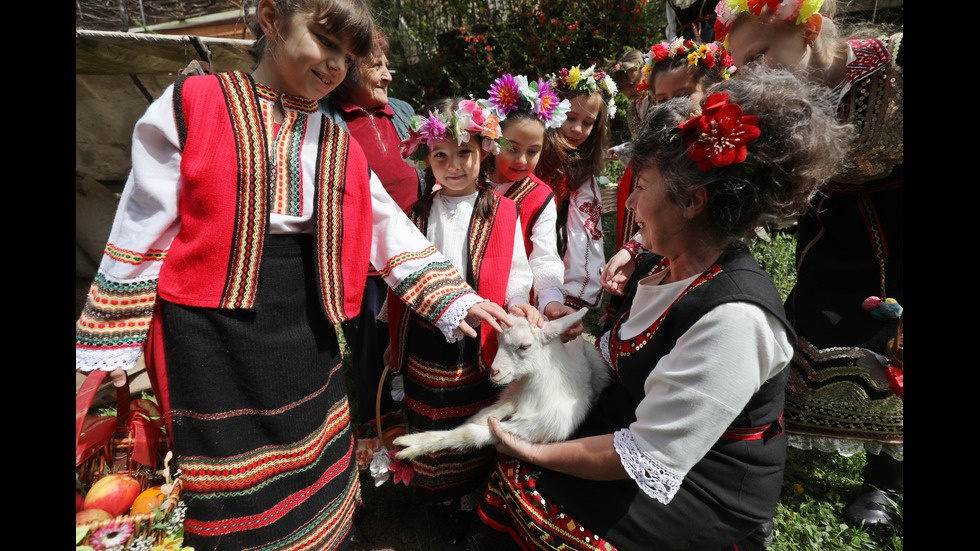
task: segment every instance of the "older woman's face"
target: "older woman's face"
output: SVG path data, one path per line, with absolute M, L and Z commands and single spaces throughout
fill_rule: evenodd
M 366 110 L 382 109 L 388 102 L 387 88 L 391 81 L 391 75 L 388 69 L 388 62 L 387 57 L 383 55 L 375 56 L 362 60 L 359 69 L 362 82 L 360 86 L 349 88 L 350 101 L 354 104 Z
M 668 193 L 668 186 L 657 167 L 650 167 L 638 172 L 636 186 L 627 199 L 626 207 L 634 212 L 635 221 L 638 225 L 644 248 L 658 254 L 670 257 L 674 246 L 678 240 L 674 239 L 687 225 L 683 209 L 671 199 Z

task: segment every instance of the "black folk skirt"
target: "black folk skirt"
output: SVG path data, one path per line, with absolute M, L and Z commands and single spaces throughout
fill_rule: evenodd
M 315 276 L 315 259 L 310 236 L 266 236 L 254 311 L 239 311 L 189 307 L 162 301 L 160 309 L 176 452 L 186 500 L 185 541 L 196 549 L 339 549 L 349 541 L 352 519 L 361 502 L 345 384 L 335 329 L 322 312 Z

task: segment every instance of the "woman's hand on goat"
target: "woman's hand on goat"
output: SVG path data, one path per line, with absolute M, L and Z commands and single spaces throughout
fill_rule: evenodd
M 629 251 L 622 249 L 607 262 L 600 275 L 600 282 L 603 288 L 609 292 L 616 295 L 622 295 L 626 284 L 635 269 L 635 264 Z
M 494 417 L 489 417 L 488 424 L 491 432 L 497 440 L 495 447 L 500 452 L 527 462 L 535 463 L 535 458 L 533 453 L 534 449 L 541 446 L 541 444 L 537 444 L 523 439 L 511 433 L 507 432 L 502 428 L 498 419 Z
M 613 444 L 613 434 L 598 435 L 574 440 L 542 444 L 530 442 L 503 430 L 500 421 L 494 417 L 489 417 L 488 424 L 491 432 L 497 439 L 496 449 L 500 452 L 532 464 L 581 478 L 592 480 L 615 480 L 629 477 Z
M 471 326 L 467 320 L 474 318 L 484 321 L 489 324 L 492 328 L 498 332 L 502 332 L 501 323 L 508 326 L 514 325 L 509 319 L 507 313 L 502 307 L 495 303 L 488 301 L 483 301 L 472 306 L 467 312 L 467 317 L 459 323 L 458 328 L 466 335 L 474 338 L 478 336 L 476 330 Z

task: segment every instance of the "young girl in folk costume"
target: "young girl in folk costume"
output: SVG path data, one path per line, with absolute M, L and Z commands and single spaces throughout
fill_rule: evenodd
M 544 154 L 535 174 L 551 186 L 558 199 L 558 244 L 565 266 L 565 304 L 573 308 L 597 307 L 602 293 L 599 276 L 604 260 L 601 214 L 602 208 L 596 177 L 600 174 L 603 166 L 605 150 L 606 121 L 615 114 L 614 98 L 618 90 L 611 77 L 602 72 L 597 72 L 594 65 L 583 71 L 578 66 L 561 70 L 551 81 L 561 98 L 568 100 L 570 105 L 566 119 L 559 129 L 549 131 Z
M 481 100 L 481 104 L 493 108 L 500 119 L 500 133 L 511 147 L 502 149 L 485 162 L 490 163 L 489 180 L 495 192 L 514 201 L 519 205 L 525 248 L 533 275 L 533 289 L 535 304 L 550 320 L 575 311 L 565 305 L 563 291 L 564 265 L 557 251 L 557 208 L 553 191 L 533 174 L 543 151 L 547 130 L 559 128 L 564 121 L 569 108 L 569 100 L 560 100 L 548 81 L 543 79 L 530 83 L 526 76 L 505 74 L 494 82 L 489 91 L 489 99 Z
M 785 306 L 800 339 L 787 390 L 786 420 L 791 445 L 850 454 L 863 450 L 868 452 L 864 488 L 844 513 L 850 523 L 882 524 L 892 520 L 888 496 L 900 503 L 903 489 L 903 408 L 901 383 L 902 353 L 890 354 L 889 340 L 896 337 L 903 300 L 903 34 L 846 40 L 839 39 L 832 18 L 834 2 L 817 0 L 749 1 L 722 0 L 718 7 L 718 36 L 728 42 L 736 64 L 761 63 L 799 70 L 813 82 L 826 86 L 841 120 L 854 124 L 858 133 L 841 171 L 833 177 L 810 211 L 799 219 L 797 250 L 798 281 Z
M 626 120 L 631 140 L 639 134 L 645 115 L 651 104 L 651 99 L 645 90 L 641 90 L 639 86 L 644 77 L 644 55 L 640 50 L 632 49 L 622 53 L 609 72 L 620 93 L 624 94 L 630 101 L 629 107 L 626 111 Z
M 731 58 L 723 48 L 716 44 L 700 44 L 691 40 L 679 38 L 672 41 L 655 44 L 644 56 L 644 65 L 641 70 L 642 76 L 638 89 L 649 93 L 656 105 L 677 97 L 688 97 L 693 107 L 699 105 L 705 91 L 710 85 L 729 78 L 735 68 Z M 632 165 L 628 164 L 627 169 L 620 181 L 617 196 L 617 245 L 619 249 L 603 269 L 601 277 L 602 284 L 607 290 L 618 283 L 611 280 L 622 265 L 632 261 L 641 250 L 633 211 L 625 207 L 626 200 L 637 184 Z M 609 324 L 621 300 L 615 294 L 610 300 L 604 320 Z
M 360 498 L 340 351 L 332 325 L 358 313 L 368 264 L 381 268 L 386 280 L 448 339 L 476 333 L 463 319 L 470 315 L 493 322 L 506 312 L 475 294 L 451 264 L 430 245 L 384 191 L 356 142 L 318 112 L 317 101 L 341 82 L 351 58 L 371 52 L 375 23 L 360 0 L 258 1 L 255 31 L 257 66 L 253 74 L 233 73 L 181 79 L 152 104 L 134 131 L 133 164 L 98 275 L 76 329 L 76 369 L 129 369 L 137 362 L 145 342 L 158 397 L 168 412 L 187 505 L 184 543 L 197 549 L 336 548 L 345 545 Z
M 654 45 L 644 56 L 644 64 L 641 69 L 642 77 L 637 85 L 638 90 L 648 94 L 654 104 L 662 103 L 675 97 L 688 96 L 693 105 L 698 105 L 708 87 L 715 83 L 728 78 L 734 69 L 732 59 L 725 50 L 716 44 L 701 44 L 694 41 L 679 38 L 669 42 L 664 42 Z M 617 197 L 617 243 L 620 248 L 628 246 L 630 251 L 635 254 L 637 241 L 630 242 L 636 232 L 631 213 L 625 207 L 625 201 L 637 183 L 632 176 L 632 170 L 629 166 L 621 181 Z
M 494 113 L 472 100 L 444 99 L 424 110 L 429 115 L 412 117 L 409 138 L 402 143 L 404 156 L 424 166 L 426 193 L 408 212 L 412 221 L 482 295 L 497 304 L 511 307 L 511 312 L 541 322 L 541 315 L 528 304 L 532 279 L 516 204 L 492 192 L 480 164 L 490 151 L 498 151 L 502 140 L 499 135 L 499 122 Z M 448 344 L 428 320 L 407 310 L 394 292 L 389 295 L 387 308 L 391 339 L 391 360 L 394 371 L 404 373 L 404 389 L 410 432 L 452 429 L 494 400 L 500 389 L 489 380 L 489 369 L 496 352 L 496 335 L 487 325 L 477 326 L 481 338 Z M 486 481 L 495 454 L 490 449 L 462 452 L 448 450 L 414 459 L 415 481 L 430 502 L 458 501 L 472 493 L 476 495 L 461 503 L 463 510 L 474 511 L 481 486 Z M 461 505 L 454 505 L 452 515 Z

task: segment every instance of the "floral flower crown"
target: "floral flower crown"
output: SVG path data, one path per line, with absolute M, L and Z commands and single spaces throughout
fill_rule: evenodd
M 421 170 L 426 170 L 427 150 L 419 148 L 424 144 L 429 151 L 438 140 L 456 139 L 458 144 L 468 143 L 472 134 L 482 136 L 482 149 L 494 154 L 499 153 L 501 147 L 511 149 L 510 143 L 500 133 L 498 117 L 494 110 L 486 108 L 473 100 L 463 100 L 451 116 L 430 111 L 427 118 L 416 114 L 409 121 L 409 136 L 401 142 L 401 155 L 408 163 Z
M 824 0 L 720 0 L 715 9 L 716 14 L 715 31 L 716 40 L 720 41 L 727 45 L 727 38 L 736 17 L 739 13 L 750 12 L 757 16 L 761 15 L 762 10 L 765 6 L 783 21 L 798 24 L 806 24 L 819 30 L 821 23 L 821 17 L 818 13 L 823 4 Z
M 650 90 L 652 86 L 651 77 L 654 66 L 657 63 L 675 59 L 680 56 L 686 57 L 690 66 L 701 65 L 708 68 L 717 67 L 723 79 L 727 80 L 736 69 L 731 56 L 725 49 L 716 43 L 706 44 L 699 44 L 691 40 L 676 37 L 672 42 L 662 42 L 653 46 L 644 56 L 645 62 L 642 70 L 643 78 L 637 88 L 642 91 Z
M 596 70 L 596 65 L 594 64 L 584 71 L 578 66 L 574 66 L 570 69 L 562 68 L 557 74 L 550 77 L 553 87 L 557 90 L 587 91 L 590 95 L 601 91 L 607 101 L 607 115 L 610 119 L 614 118 L 616 110 L 614 99 L 618 93 L 618 89 L 612 78 L 604 72 Z
M 745 162 L 748 157 L 747 144 L 759 138 L 761 134 L 758 116 L 743 115 L 741 106 L 729 102 L 728 93 L 715 93 L 707 98 L 701 111 L 692 115 L 690 119 L 680 124 L 679 128 L 686 144 L 688 157 L 697 163 L 698 168 L 703 171 L 708 171 L 715 167 L 722 167 Z
M 488 91 L 489 99 L 477 101 L 483 106 L 495 110 L 500 121 L 505 120 L 510 113 L 524 111 L 532 113 L 545 124 L 546 129 L 558 128 L 564 123 L 571 104 L 568 100 L 560 100 L 550 81 L 539 78 L 536 82 L 529 82 L 526 76 L 522 75 L 514 76 L 510 74 L 504 74 L 493 83 Z

